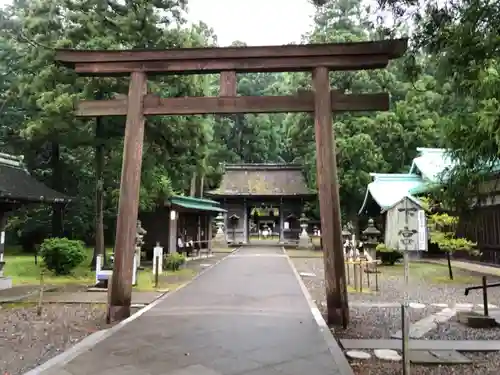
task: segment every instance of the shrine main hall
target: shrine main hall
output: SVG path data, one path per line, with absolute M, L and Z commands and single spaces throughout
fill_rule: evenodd
M 316 198 L 316 193 L 307 187 L 303 172 L 303 166 L 294 164 L 227 164 L 224 168 L 224 172 L 220 185 L 217 189 L 205 192 L 206 196 L 220 203 L 221 207 L 227 211 L 225 215 L 225 230 L 228 241 L 234 244 L 248 244 L 255 237 L 266 231 L 283 243 L 298 241 L 301 230 L 299 220 L 303 212 L 305 203 Z

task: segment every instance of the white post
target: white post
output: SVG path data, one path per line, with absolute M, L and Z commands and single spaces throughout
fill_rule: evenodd
M 137 257 L 137 261 L 136 266 L 138 269 L 141 265 L 141 253 L 142 249 L 141 246 L 136 246 L 135 249 L 135 253 Z
M 163 247 L 161 247 L 159 241 L 158 243 L 157 241 L 155 249 L 154 247 L 153 262 L 153 274 L 156 275 L 156 263 L 158 258 L 158 270 L 161 275 L 163 268 L 162 262 L 163 264 Z
M 133 263 L 132 278 L 132 285 L 136 285 L 137 281 L 136 279 L 137 273 L 137 255 L 138 254 L 134 253 Z
M 0 278 L 2 278 L 4 274 L 4 273 L 3 269 L 5 265 L 4 260 L 5 239 L 5 230 L 4 232 L 3 227 L 5 224 L 5 219 L 3 218 L 1 219 L 0 220 L 0 225 L 2 226 L 2 230 L 0 236 Z
M 102 269 L 102 255 L 100 254 L 99 253 L 96 257 L 96 264 L 95 281 L 96 285 L 99 283 L 98 276 Z

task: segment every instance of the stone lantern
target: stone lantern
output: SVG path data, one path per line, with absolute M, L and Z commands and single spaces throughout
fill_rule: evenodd
M 214 246 L 223 248 L 227 247 L 227 241 L 226 236 L 224 232 L 224 223 L 225 219 L 221 212 L 219 213 L 214 220 L 217 228 L 217 231 L 214 240 Z
M 349 241 L 351 238 L 352 234 L 349 230 L 347 226 L 344 225 L 342 229 L 342 232 L 343 246 L 345 254 L 348 254 L 350 250 Z
M 144 237 L 147 233 L 147 232 L 142 226 L 141 220 L 137 220 L 136 228 L 135 249 L 135 264 L 136 268 L 140 269 L 144 269 L 141 267 L 142 247 L 144 244 Z
M 216 224 L 217 230 L 216 235 L 220 234 L 224 234 L 224 215 L 223 217 L 222 213 L 219 213 L 214 220 Z
M 233 243 L 236 243 L 236 229 L 238 225 L 240 218 L 238 215 L 234 214 L 229 217 L 229 219 L 230 223 L 233 230 Z
M 301 235 L 299 236 L 304 236 L 308 237 L 308 235 L 307 231 L 309 219 L 306 217 L 304 213 L 302 213 L 299 219 L 300 225 L 300 226 L 302 229 Z
M 381 233 L 374 225 L 374 221 L 371 217 L 368 221 L 368 225 L 366 229 L 362 233 L 365 238 L 364 247 L 366 249 L 365 253 L 368 260 L 376 260 L 376 248 L 378 244 Z
M 299 218 L 300 226 L 302 229 L 302 231 L 299 237 L 299 241 L 298 248 L 303 249 L 312 249 L 313 247 L 312 241 L 307 231 L 309 220 L 303 212 Z

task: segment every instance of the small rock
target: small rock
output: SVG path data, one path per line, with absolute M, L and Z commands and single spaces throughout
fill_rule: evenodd
M 312 273 L 304 272 L 299 273 L 300 276 L 307 277 L 316 277 L 316 274 Z
M 131 304 L 131 308 L 144 308 L 146 305 L 147 304 Z
M 385 349 L 375 349 L 374 352 L 375 356 L 380 359 L 390 361 L 399 361 L 401 360 L 401 356 L 399 355 L 397 351 L 393 350 Z
M 421 309 L 426 308 L 426 305 L 421 303 L 417 303 L 411 302 L 413 303 L 409 303 L 409 307 L 412 308 L 417 309 Z
M 346 354 L 349 358 L 354 359 L 370 359 L 371 357 L 372 356 L 368 353 L 363 351 L 351 350 L 352 351 L 347 351 Z

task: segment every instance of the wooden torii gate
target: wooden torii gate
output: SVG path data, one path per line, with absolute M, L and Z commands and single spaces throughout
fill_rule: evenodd
M 355 111 L 388 110 L 390 97 L 386 94 L 354 94 L 350 95 L 330 90 L 329 71 L 374 69 L 387 67 L 389 60 L 402 56 L 407 47 L 407 39 L 370 42 L 333 44 L 250 47 L 204 48 L 157 50 L 98 51 L 94 50 L 57 50 L 56 61 L 72 68 L 81 75 L 94 76 L 130 76 L 128 97 L 110 100 L 80 102 L 76 111 L 77 116 L 90 117 L 117 115 L 126 115 L 126 125 L 115 246 L 115 262 L 109 297 L 108 316 L 110 320 L 120 320 L 130 315 L 132 270 L 141 170 L 145 115 L 227 114 L 242 113 L 314 112 L 317 159 L 317 176 L 319 195 L 325 269 L 328 323 L 347 325 L 349 317 L 342 242 L 335 145 L 332 129 L 332 112 Z M 261 72 L 291 72 L 306 71 L 312 72 L 313 92 L 302 92 L 292 96 L 237 96 L 236 73 Z M 147 93 L 147 76 L 157 74 L 204 74 L 221 73 L 219 97 L 200 97 L 162 98 Z

